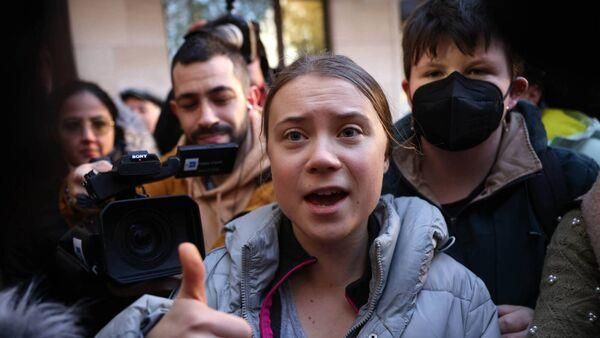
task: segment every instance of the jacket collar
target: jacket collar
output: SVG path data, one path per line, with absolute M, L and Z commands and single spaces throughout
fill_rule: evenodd
M 367 305 L 362 307 L 354 325 L 357 329 L 380 308 L 395 314 L 386 318 L 386 325 L 394 332 L 401 332 L 409 321 L 417 296 L 423 285 L 436 249 L 445 244 L 448 238 L 447 229 L 441 215 L 435 218 L 434 208 L 417 198 L 395 198 L 387 194 L 381 198 L 380 202 L 372 214 L 382 226 L 369 251 L 372 274 L 369 286 L 370 290 Z M 247 313 L 251 323 L 257 323 L 262 300 L 276 274 L 279 264 L 279 251 L 278 234 L 283 214 L 277 205 L 271 204 L 260 208 L 225 225 L 227 251 L 232 261 L 229 277 L 233 299 L 245 299 L 246 304 L 231 304 L 235 307 L 240 306 L 242 314 Z
M 525 119 L 521 113 L 512 112 L 501 140 L 496 161 L 493 165 L 488 176 L 485 181 L 483 190 L 471 202 L 486 198 L 516 180 L 542 170 L 542 165 L 531 142 L 528 127 Z M 393 150 L 392 157 L 403 176 L 419 193 L 429 200 L 437 203 L 435 197 L 422 176 L 421 168 L 422 162 L 422 155 L 411 145 L 416 144 L 413 135 Z M 536 136 L 535 140 L 540 139 Z
M 280 243 L 285 243 L 285 245 L 280 245 L 280 260 L 278 266 L 278 270 L 273 281 L 275 282 L 282 280 L 301 263 L 311 260 L 317 261 L 316 258 L 307 253 L 298 241 L 293 231 L 292 225 L 290 220 L 284 217 L 280 226 L 278 241 Z M 369 290 L 369 281 L 371 277 L 371 268 L 370 261 L 367 259 L 365 270 L 362 276 L 358 279 L 346 286 L 346 295 L 353 307 L 358 308 L 367 303 Z M 375 217 L 371 215 L 368 222 L 368 242 L 370 247 L 379 234 L 380 230 L 379 220 Z

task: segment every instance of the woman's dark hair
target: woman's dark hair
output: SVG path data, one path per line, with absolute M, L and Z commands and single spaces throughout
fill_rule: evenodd
M 108 110 L 115 124 L 115 131 L 114 148 L 110 155 L 111 159 L 114 160 L 123 154 L 125 147 L 124 130 L 116 123 L 119 116 L 118 108 L 106 91 L 96 84 L 92 82 L 77 80 L 66 85 L 53 92 L 51 96 L 51 109 L 54 120 L 54 126 L 57 126 L 60 119 L 61 110 L 65 102 L 71 97 L 82 92 L 87 92 L 95 96 Z
M 272 101 L 278 91 L 288 83 L 304 75 L 315 75 L 339 79 L 349 82 L 359 90 L 369 101 L 375 110 L 384 129 L 387 135 L 388 141 L 388 146 L 386 153 L 390 151 L 394 138 L 392 133 L 393 125 L 391 113 L 387 99 L 384 92 L 380 86 L 370 74 L 349 58 L 341 55 L 324 54 L 320 55 L 306 55 L 301 57 L 277 74 L 268 94 L 265 104 L 263 114 L 263 124 L 262 129 L 267 139 L 268 137 L 268 122 Z

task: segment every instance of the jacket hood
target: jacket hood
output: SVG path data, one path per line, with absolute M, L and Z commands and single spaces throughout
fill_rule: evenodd
M 536 153 L 541 153 L 547 148 L 548 140 L 546 131 L 541 118 L 542 111 L 536 106 L 524 100 L 520 100 L 512 111 L 517 112 L 524 117 L 531 144 Z
M 423 286 L 436 249 L 444 246 L 448 239 L 448 232 L 442 216 L 438 210 L 421 199 L 404 197 L 394 199 L 390 194 L 382 197 L 373 213 L 381 225 L 380 232 L 369 249 L 372 271 L 369 299 L 366 306 L 362 307 L 355 323 L 360 322 L 364 316 L 390 311 L 402 313 L 403 320 L 386 323 L 391 332 L 401 332 L 410 320 L 417 295 Z M 262 299 L 257 295 L 264 295 L 276 273 L 279 261 L 279 252 L 278 233 L 283 214 L 281 210 L 275 203 L 258 209 L 225 225 L 226 237 L 226 246 L 232 262 L 229 274 L 229 284 L 231 288 L 231 301 L 236 303 L 229 304 L 230 309 L 240 309 L 241 305 L 237 301 L 245 298 L 248 302 L 245 306 L 251 323 L 258 323 L 258 316 Z M 386 283 L 390 274 L 394 276 L 393 283 Z M 257 327 L 254 332 L 259 332 Z

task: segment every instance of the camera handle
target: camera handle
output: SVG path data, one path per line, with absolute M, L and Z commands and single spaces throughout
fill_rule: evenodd
M 180 159 L 176 157 L 171 157 L 161 164 L 156 173 L 145 175 L 123 176 L 116 170 L 102 173 L 98 173 L 91 171 L 84 176 L 85 180 L 84 185 L 90 196 L 98 203 L 103 202 L 110 198 L 117 196 L 120 198 L 134 198 L 138 196 L 136 192 L 136 187 L 145 184 L 161 180 L 175 175 L 180 170 Z

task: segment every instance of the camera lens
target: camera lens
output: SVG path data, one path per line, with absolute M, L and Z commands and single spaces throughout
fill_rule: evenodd
M 141 256 L 152 256 L 153 252 L 154 254 L 160 246 L 160 237 L 155 228 L 143 225 L 144 224 L 133 224 L 129 226 L 128 233 L 129 231 L 127 238 L 129 247 L 133 251 L 137 253 Z
M 172 235 L 168 220 L 160 213 L 150 209 L 136 209 L 135 211 L 128 214 L 120 220 L 115 232 L 115 239 L 121 257 L 129 264 L 134 267 L 141 269 L 151 269 L 156 267 L 163 263 L 174 250 Z

